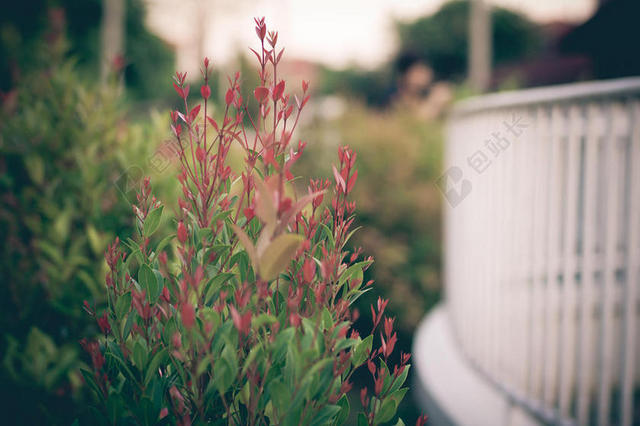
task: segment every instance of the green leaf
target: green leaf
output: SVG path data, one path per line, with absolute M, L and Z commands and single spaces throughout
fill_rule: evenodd
M 405 425 L 404 421 L 400 418 L 398 418 L 398 420 L 394 426 L 405 426 Z
M 163 348 L 155 354 L 148 365 L 147 370 L 145 377 L 145 384 L 146 386 L 157 373 L 157 371 L 161 364 L 163 364 L 168 357 L 168 353 L 166 348 Z
M 349 301 L 349 305 L 351 305 L 360 297 L 364 294 L 372 290 L 372 286 L 370 286 L 363 290 L 359 290 L 356 288 L 350 291 L 347 297 Z
M 253 329 L 257 329 L 256 330 L 265 325 L 271 325 L 276 322 L 277 322 L 277 318 L 274 315 L 266 313 L 263 313 L 259 315 L 254 317 L 253 317 L 251 325 Z
M 132 313 L 131 312 L 128 316 L 124 325 L 122 337 L 123 340 L 126 340 L 133 326 L 134 320 L 135 322 L 136 315 Z
M 324 368 L 329 366 L 333 364 L 334 360 L 333 358 L 325 358 L 316 362 L 305 374 L 302 380 L 302 382 L 313 380 L 318 373 Z
M 331 247 L 335 246 L 335 242 L 332 231 L 328 228 L 328 226 L 323 223 L 319 223 L 319 228 L 321 231 L 325 239 L 328 240 L 328 246 Z
M 161 206 L 156 209 L 152 210 L 147 216 L 144 223 L 143 236 L 147 237 L 151 236 L 157 229 L 160 223 L 161 218 L 163 210 L 163 206 Z
M 355 339 L 340 339 L 336 344 L 333 351 L 338 352 L 356 345 L 359 342 Z
M 367 357 L 367 354 L 371 351 L 373 340 L 373 335 L 369 335 L 355 346 L 354 350 L 354 354 L 352 358 L 352 362 L 354 367 L 358 367 L 364 363 Z
M 155 303 L 160 295 L 161 289 L 159 284 L 154 273 L 150 267 L 146 264 L 142 264 L 138 272 L 138 281 L 141 286 L 143 290 L 145 290 L 148 298 L 151 303 Z
M 118 297 L 115 306 L 115 312 L 116 316 L 119 320 L 123 320 L 126 313 L 130 311 L 131 305 L 131 301 L 132 297 L 131 292 L 128 292 Z
M 324 425 L 328 423 L 341 411 L 341 407 L 337 405 L 326 405 L 313 417 L 313 421 L 311 422 L 311 426 L 317 426 Z
M 397 390 L 390 395 L 389 398 L 395 401 L 397 407 L 400 403 L 408 390 L 409 389 L 405 387 Z
M 391 420 L 395 414 L 397 408 L 396 403 L 393 399 L 389 398 L 385 398 L 382 403 L 381 407 L 376 414 L 375 419 L 376 423 L 382 423 L 387 422 Z
M 228 364 L 230 371 L 232 382 L 237 375 L 239 369 L 237 357 L 235 347 L 237 347 L 229 342 L 228 341 L 222 352 L 221 356 Z
M 347 394 L 344 394 L 337 403 L 341 410 L 335 420 L 335 425 L 341 425 L 345 423 L 348 418 L 350 410 L 350 406 L 349 401 Z
M 211 361 L 210 357 L 206 356 L 205 356 L 200 361 L 196 370 L 196 376 L 199 376 L 206 371 L 209 366 L 211 362 Z
M 402 372 L 394 382 L 390 389 L 389 390 L 390 394 L 395 392 L 403 385 L 406 380 L 410 367 L 410 365 L 406 365 L 403 372 Z
M 330 329 L 333 326 L 334 322 L 331 314 L 327 308 L 325 307 L 322 312 L 322 316 L 324 328 L 326 330 Z
M 36 155 L 31 155 L 29 156 L 23 157 L 26 168 L 30 178 L 37 184 L 39 185 L 43 183 L 45 174 L 45 164 L 42 158 Z
M 225 282 L 235 275 L 235 274 L 227 272 L 223 272 L 211 278 L 205 286 L 205 301 L 208 305 L 211 302 L 214 295 L 220 288 Z
M 259 260 L 259 272 L 262 278 L 269 281 L 275 279 L 279 274 L 285 270 L 289 263 L 293 258 L 300 245 L 304 239 L 303 236 L 296 234 L 282 234 L 274 239 L 267 247 Z
M 147 351 L 141 340 L 137 340 L 133 347 L 133 359 L 136 366 L 142 371 L 146 363 L 147 357 Z
M 86 232 L 89 242 L 91 248 L 94 254 L 100 254 L 104 249 L 103 240 L 98 232 L 95 227 L 90 223 L 87 227 Z
M 357 227 L 349 232 L 349 233 L 343 241 L 341 248 L 342 249 L 355 233 L 356 232 L 362 228 L 362 226 L 359 226 Z
M 95 383 L 94 375 L 93 373 L 83 368 L 80 368 L 80 371 L 85 380 L 85 381 L 93 391 L 98 399 L 102 398 L 102 393 L 99 388 L 96 382 Z
M 155 252 L 158 254 L 170 243 L 173 238 L 175 238 L 175 234 L 170 234 L 166 236 L 158 243 L 158 244 L 155 249 Z
M 223 395 L 231 384 L 232 380 L 232 377 L 230 377 L 230 368 L 227 362 L 223 359 L 218 359 L 214 366 L 214 379 L 212 383 L 215 384 L 216 388 L 221 395 Z
M 285 414 L 289 407 L 291 402 L 291 390 L 280 380 L 277 379 L 270 382 L 269 387 L 269 393 L 274 407 L 281 415 Z
M 242 369 L 241 374 L 243 376 L 245 375 L 246 371 L 251 365 L 256 358 L 262 351 L 262 346 L 259 344 L 255 346 L 250 350 L 249 354 L 244 361 L 244 365 Z
M 232 246 L 227 244 L 215 244 L 208 248 L 205 252 L 204 258 L 207 259 L 212 255 L 215 255 L 217 259 L 224 259 L 230 250 L 231 250 Z
M 273 358 L 275 362 L 280 362 L 284 357 L 289 344 L 290 344 L 297 330 L 292 327 L 288 327 L 288 328 L 278 333 L 272 349 L 273 353 Z
M 357 426 L 368 426 L 368 422 L 366 417 L 364 413 L 363 412 L 359 412 L 358 414 L 357 421 Z
M 342 285 L 350 279 L 355 279 L 362 283 L 363 279 L 363 270 L 362 265 L 358 263 L 353 265 L 346 269 L 340 277 L 338 281 L 338 287 L 342 287 Z
M 108 341 L 107 345 L 109 350 L 105 352 L 105 358 L 109 361 L 111 360 L 116 362 L 119 366 L 120 371 L 130 380 L 135 383 L 138 381 L 133 373 L 129 368 L 123 358 L 120 348 L 116 345 L 114 341 Z
M 248 255 L 255 270 L 257 270 L 258 266 L 258 258 L 256 249 L 254 245 L 248 235 L 238 226 L 232 223 L 231 225 L 239 240 L 241 244 L 245 249 Z

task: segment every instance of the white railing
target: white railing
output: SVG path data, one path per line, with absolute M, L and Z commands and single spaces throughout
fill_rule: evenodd
M 449 123 L 447 146 L 447 171 L 439 184 L 449 202 L 445 212 L 446 308 L 458 345 L 478 372 L 540 421 L 557 424 L 604 425 L 612 424 L 629 425 L 640 422 L 640 98 L 640 77 L 605 82 L 576 84 L 485 96 L 461 103 L 454 110 Z

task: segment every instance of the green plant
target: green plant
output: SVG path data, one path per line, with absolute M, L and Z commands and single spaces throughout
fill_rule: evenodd
M 424 313 L 438 301 L 440 293 L 440 224 L 441 198 L 436 186 L 432 182 L 441 174 L 442 142 L 442 121 L 426 121 L 417 117 L 409 110 L 399 107 L 381 111 L 350 102 L 340 117 L 306 126 L 303 137 L 320 142 L 308 148 L 310 154 L 300 159 L 296 166 L 297 173 L 310 176 L 330 172 L 326 165 L 332 153 L 329 148 L 336 140 L 342 140 L 358 152 L 359 184 L 351 195 L 357 206 L 356 225 L 363 227 L 352 239 L 353 245 L 362 247 L 376 258 L 376 263 L 367 271 L 367 275 L 376 281 L 382 296 L 390 299 L 389 312 L 396 316 L 400 347 L 410 351 L 412 334 Z M 356 303 L 365 317 L 370 303 L 376 300 L 370 295 L 366 295 Z
M 0 386 L 5 390 L 0 405 L 9 423 L 70 423 L 82 402 L 80 366 L 84 365 L 77 342 L 83 336 L 96 333 L 99 329 L 82 312 L 82 302 L 85 298 L 98 307 L 105 303 L 102 278 L 107 270 L 103 255 L 106 246 L 117 234 L 131 230 L 130 204 L 114 184 L 129 165 L 125 159 L 135 152 L 140 158 L 151 157 L 154 147 L 147 140 L 159 137 L 158 124 L 131 124 L 124 113 L 120 94 L 114 86 L 98 87 L 82 81 L 73 62 L 63 60 L 64 48 L 52 41 L 30 52 L 42 59 L 43 66 L 24 72 L 14 90 L 1 98 L 0 118 L 0 233 L 3 237 L 0 253 L 1 282 L 0 291 Z M 164 177 L 158 176 L 158 188 L 162 191 L 170 190 Z
M 292 188 L 291 167 L 305 149 L 305 143 L 290 144 L 301 112 L 309 99 L 307 82 L 303 82 L 301 96 L 285 94 L 286 82 L 278 80 L 277 67 L 284 50 L 277 50 L 277 32 L 267 32 L 264 18 L 255 20 L 260 49 L 254 52 L 259 62 L 259 84 L 253 92 L 259 114 L 250 117 L 248 105 L 239 93 L 239 73 L 229 80 L 223 117 L 209 117 L 208 59 L 203 66 L 202 104 L 189 104 L 189 86 L 185 84 L 185 74 L 177 73 L 174 86 L 185 108 L 171 113 L 182 171 L 177 175 L 182 187 L 175 233 L 150 241 L 165 208 L 152 194 L 149 179 L 145 181 L 135 203 L 136 231 L 134 238 L 113 242 L 106 251 L 108 308 L 102 313 L 86 308 L 95 317 L 104 335 L 99 339 L 82 343 L 91 357 L 93 371 L 83 370 L 84 377 L 94 391 L 100 414 L 94 417 L 108 422 L 203 424 L 343 424 L 348 416 L 352 372 L 365 365 L 373 377 L 372 389 L 363 388 L 360 394 L 364 412 L 358 414 L 358 424 L 372 425 L 391 421 L 407 389 L 402 387 L 409 371 L 409 354 L 401 354 L 400 363 L 390 370 L 389 361 L 397 340 L 392 319 L 384 314 L 388 302 L 381 299 L 372 307 L 373 329 L 361 338 L 352 328 L 351 304 L 372 287 L 362 276 L 373 260 L 361 258 L 361 250 L 347 251 L 345 247 L 352 234 L 354 203 L 347 200 L 357 179 L 356 154 L 348 147 L 339 148 L 339 167 L 333 167 L 334 185 L 327 180 L 311 180 L 304 195 L 296 196 Z M 245 154 L 244 169 L 236 174 L 226 162 L 231 144 L 240 144 Z M 245 128 L 243 116 L 248 115 L 250 126 Z M 330 203 L 322 204 L 330 193 Z

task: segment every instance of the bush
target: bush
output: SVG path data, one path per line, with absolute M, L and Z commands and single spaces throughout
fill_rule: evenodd
M 84 335 L 97 333 L 97 326 L 82 313 L 82 301 L 86 299 L 99 306 L 105 302 L 102 279 L 106 270 L 103 254 L 108 243 L 115 235 L 132 229 L 129 203 L 115 184 L 127 168 L 126 158 L 133 152 L 150 158 L 154 147 L 146 141 L 158 137 L 157 125 L 131 125 L 121 113 L 123 106 L 115 86 L 100 88 L 81 82 L 73 62 L 60 60 L 64 50 L 56 45 L 40 46 L 36 52 L 47 66 L 22 75 L 18 87 L 4 97 L 0 115 L 0 231 L 5 241 L 0 250 L 2 281 L 0 288 L 0 359 L 0 384 L 5 391 L 1 404 L 6 417 L 24 423 L 70 423 L 81 400 L 82 379 L 78 369 L 83 364 L 78 341 Z
M 354 235 L 354 245 L 360 245 L 378 260 L 369 271 L 369 276 L 379 283 L 382 296 L 390 299 L 389 310 L 398 317 L 399 344 L 402 349 L 409 350 L 413 333 L 424 312 L 436 304 L 440 296 L 440 226 L 441 196 L 433 183 L 440 173 L 442 153 L 442 123 L 438 121 L 426 121 L 416 117 L 408 110 L 396 108 L 379 112 L 354 103 L 347 105 L 344 115 L 331 121 L 312 123 L 305 129 L 305 137 L 321 142 L 310 147 L 311 154 L 299 162 L 297 170 L 305 174 L 327 173 L 326 163 L 337 140 L 343 140 L 359 153 L 358 164 L 360 184 L 354 189 L 353 198 L 358 205 L 356 225 L 364 227 Z M 366 295 L 357 303 L 364 316 L 368 311 L 368 304 L 374 300 Z
M 174 86 L 184 104 L 184 110 L 171 112 L 172 128 L 180 151 L 182 197 L 178 199 L 176 233 L 154 238 L 164 208 L 152 194 L 149 180 L 145 181 L 135 203 L 136 231 L 134 239 L 117 240 L 107 249 L 106 258 L 110 271 L 106 278 L 108 308 L 102 312 L 89 311 L 96 319 L 104 336 L 82 342 L 92 361 L 93 371 L 82 370 L 86 381 L 92 386 L 98 405 L 95 420 L 141 423 L 292 424 L 343 424 L 349 415 L 350 376 L 365 363 L 373 378 L 373 390 L 362 389 L 360 393 L 364 411 L 358 415 L 358 424 L 378 424 L 391 420 L 407 389 L 402 387 L 408 373 L 408 354 L 401 354 L 401 362 L 390 370 L 388 361 L 398 338 L 393 330 L 394 320 L 384 315 L 387 302 L 379 298 L 373 312 L 373 329 L 361 337 L 351 329 L 354 318 L 349 305 L 371 288 L 362 278 L 372 259 L 362 259 L 361 250 L 348 251 L 344 248 L 351 235 L 355 204 L 346 199 L 356 183 L 355 153 L 348 148 L 339 148 L 339 166 L 333 168 L 334 185 L 327 180 L 311 180 L 304 195 L 293 194 L 291 167 L 304 150 L 305 143 L 291 144 L 298 117 L 309 98 L 305 82 L 299 97 L 285 94 L 285 82 L 277 80 L 277 67 L 282 51 L 277 49 L 277 32 L 267 32 L 264 19 L 255 21 L 261 48 L 253 53 L 258 57 L 260 82 L 253 92 L 259 115 L 250 117 L 250 129 L 244 126 L 243 115 L 249 114 L 248 103 L 240 94 L 238 73 L 230 82 L 223 117 L 209 117 L 208 59 L 204 61 L 205 84 L 200 88 L 203 104 L 189 104 L 189 89 L 184 74 L 177 74 Z M 226 162 L 231 145 L 238 143 L 246 155 L 242 171 L 236 174 Z M 329 205 L 322 203 L 331 194 Z

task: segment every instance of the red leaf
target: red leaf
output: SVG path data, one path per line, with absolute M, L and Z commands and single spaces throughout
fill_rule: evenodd
M 257 51 L 256 52 L 253 48 L 249 48 L 256 56 L 259 62 L 261 61 L 261 58 Z
M 176 83 L 173 83 L 173 86 L 177 93 L 178 93 L 179 97 L 184 98 L 184 94 L 183 89 L 179 87 Z
M 196 150 L 196 157 L 199 162 L 205 161 L 204 160 L 206 155 L 205 151 L 202 147 L 198 146 Z
M 207 117 L 207 119 L 209 122 L 213 127 L 216 131 L 219 131 L 219 128 L 217 122 L 211 117 Z
M 392 331 L 393 333 L 393 324 L 395 319 L 386 317 L 384 320 L 384 328 L 385 334 L 389 339 L 391 336 Z
M 165 407 L 163 408 L 162 408 L 159 415 L 158 420 L 162 420 L 164 418 L 168 415 L 168 409 L 169 408 Z
M 299 327 L 301 324 L 301 317 L 296 313 L 291 313 L 289 317 L 289 321 L 292 327 Z
M 187 231 L 185 226 L 183 222 L 181 220 L 178 224 L 177 233 L 178 239 L 183 245 L 187 239 Z
M 235 95 L 234 91 L 231 87 L 226 93 L 225 100 L 227 106 L 231 105 L 232 101 L 233 102 Z
M 204 99 L 208 99 L 209 98 L 211 94 L 211 90 L 209 86 L 207 85 L 202 85 L 201 88 L 201 94 Z
M 288 119 L 291 114 L 293 110 L 293 105 L 291 105 L 286 109 L 285 114 L 285 119 Z
M 285 87 L 285 82 L 286 81 L 282 80 L 275 86 L 273 93 L 272 100 L 276 101 L 280 99 L 284 91 Z
M 269 92 L 268 88 L 267 88 L 263 86 L 258 86 L 254 91 L 254 96 L 259 103 L 263 103 L 268 97 Z
M 305 283 L 310 283 L 313 279 L 315 275 L 316 270 L 316 266 L 315 262 L 311 258 L 307 258 L 304 263 L 303 266 L 303 276 Z
M 232 318 L 234 324 L 239 333 L 247 336 L 250 330 L 252 316 L 251 311 L 247 311 L 244 315 L 240 315 L 234 306 L 230 306 L 230 311 Z
M 192 122 L 197 116 L 200 110 L 200 105 L 197 105 L 190 111 L 189 116 L 189 121 Z
M 356 169 L 354 173 L 351 177 L 348 182 L 347 187 L 347 193 L 351 192 L 354 186 L 357 179 L 358 173 L 358 172 Z
M 335 180 L 338 187 L 342 189 L 343 192 L 347 191 L 346 190 L 346 184 L 343 178 L 337 170 L 335 166 L 333 164 L 332 168 Z
M 181 313 L 183 325 L 188 329 L 192 328 L 194 324 L 195 320 L 195 311 L 193 305 L 188 302 L 184 302 L 181 307 Z
M 247 220 L 247 222 L 251 221 L 252 219 L 255 215 L 254 209 L 250 207 L 246 207 L 243 211 L 244 214 Z

